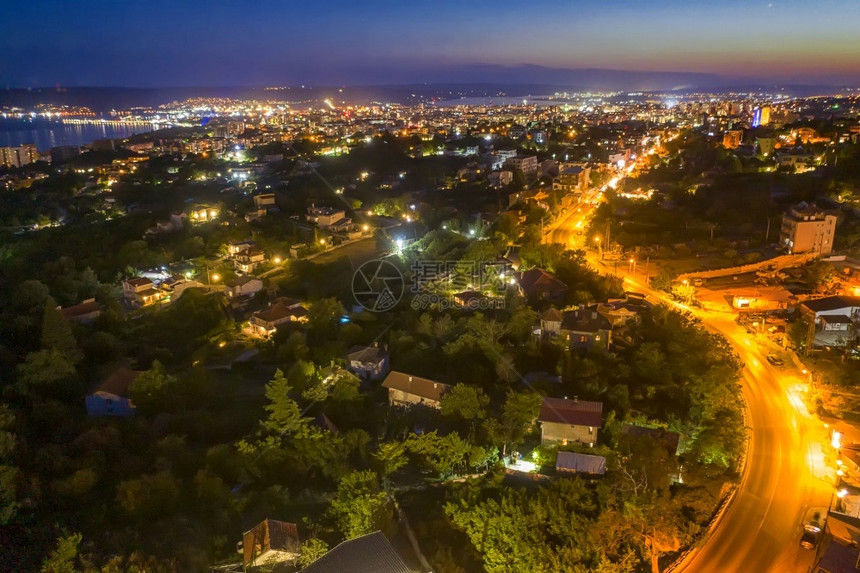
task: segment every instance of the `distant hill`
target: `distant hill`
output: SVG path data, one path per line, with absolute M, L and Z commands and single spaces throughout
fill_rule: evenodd
M 676 72 L 646 72 L 600 69 L 568 69 L 526 65 L 519 66 L 474 65 L 426 73 L 418 71 L 410 74 L 409 81 L 389 85 L 297 86 L 268 91 L 262 87 L 175 87 L 153 88 L 101 87 L 53 87 L 0 89 L 0 107 L 29 107 L 41 103 L 86 106 L 98 113 L 108 113 L 111 109 L 124 110 L 136 107 L 151 107 L 195 97 L 218 97 L 242 99 L 277 100 L 292 102 L 317 102 L 329 97 L 351 103 L 382 101 L 406 104 L 429 100 L 459 99 L 463 97 L 493 97 L 503 95 L 514 97 L 545 95 L 561 91 L 687 92 L 700 90 L 719 91 L 753 91 L 764 90 L 798 96 L 838 93 L 845 86 L 822 86 L 800 85 L 782 86 L 758 84 L 739 78 L 729 78 L 711 74 Z M 482 82 L 475 82 L 473 78 L 482 78 Z

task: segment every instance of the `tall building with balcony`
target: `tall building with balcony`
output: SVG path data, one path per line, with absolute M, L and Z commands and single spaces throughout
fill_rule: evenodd
M 9 167 L 21 167 L 28 164 L 33 163 L 39 160 L 39 155 L 35 144 L 25 144 L 18 147 L 0 147 L 0 164 Z
M 805 203 L 801 203 L 790 210 L 783 217 L 780 236 L 780 245 L 793 254 L 797 253 L 816 252 L 820 256 L 828 255 L 832 252 L 837 220 L 836 216 L 813 207 Z

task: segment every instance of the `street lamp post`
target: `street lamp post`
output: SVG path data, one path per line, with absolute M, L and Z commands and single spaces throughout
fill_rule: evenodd
M 687 296 L 687 305 L 690 305 L 692 301 L 692 292 L 693 288 L 691 284 L 690 286 L 688 279 L 684 279 L 682 282 L 685 288 Z
M 628 273 L 635 275 L 636 269 L 636 262 L 635 258 L 630 258 L 629 261 Z

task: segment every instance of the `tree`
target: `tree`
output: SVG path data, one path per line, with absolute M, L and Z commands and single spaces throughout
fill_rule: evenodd
M 489 403 L 489 397 L 479 388 L 465 384 L 459 384 L 454 386 L 452 390 L 443 395 L 440 401 L 440 405 L 441 413 L 445 416 L 461 420 L 471 420 L 474 425 L 475 421 L 483 419 L 486 415 L 486 408 Z
M 167 374 L 162 364 L 157 360 L 152 363 L 150 369 L 139 374 L 129 387 L 129 394 L 132 401 L 141 411 L 150 414 L 155 414 L 173 408 L 176 400 L 175 391 L 177 387 L 177 379 L 173 376 Z
M 306 567 L 324 555 L 329 551 L 329 547 L 327 543 L 316 537 L 311 537 L 304 542 L 301 547 L 299 556 L 297 560 L 297 565 L 301 568 Z
M 267 384 L 265 393 L 269 403 L 264 407 L 268 413 L 268 417 L 263 423 L 264 428 L 280 435 L 291 435 L 300 436 L 305 434 L 307 430 L 308 418 L 304 418 L 296 402 L 289 397 L 290 385 L 282 371 L 278 368 L 273 379 Z
M 79 361 L 82 356 L 79 350 L 71 328 L 68 322 L 59 310 L 53 298 L 49 296 L 46 300 L 43 311 L 41 338 L 41 347 L 46 350 L 55 350 L 61 353 L 73 364 Z
M 455 431 L 443 437 L 438 436 L 437 431 L 419 435 L 411 435 L 408 444 L 410 451 L 420 456 L 427 467 L 444 478 L 452 474 L 458 467 L 465 466 L 472 451 L 469 445 Z
M 180 496 L 180 482 L 168 471 L 163 471 L 153 474 L 147 474 L 138 479 L 126 480 L 117 485 L 116 500 L 119 507 L 129 515 L 138 518 L 148 518 L 163 517 L 165 512 L 174 507 Z
M 720 408 L 713 416 L 705 421 L 693 441 L 690 451 L 691 457 L 706 465 L 714 465 L 727 469 L 733 466 L 741 450 L 746 433 L 741 413 L 736 409 Z
M 81 533 L 72 533 L 62 532 L 61 536 L 58 538 L 56 547 L 46 559 L 42 563 L 41 573 L 75 573 L 77 570 L 75 563 L 78 557 L 78 547 L 82 539 Z
M 62 352 L 53 349 L 51 350 L 41 350 L 29 353 L 24 362 L 16 367 L 19 391 L 27 395 L 34 390 L 41 389 L 43 390 L 75 375 L 76 371 L 74 366 Z
M 16 418 L 7 405 L 0 403 L 0 525 L 8 524 L 16 514 L 18 509 L 17 496 L 17 482 L 19 471 L 12 463 L 12 457 L 17 445 L 17 437 L 11 430 Z
M 40 281 L 36 280 L 26 280 L 21 283 L 16 290 L 14 297 L 14 302 L 17 308 L 23 312 L 38 312 L 38 308 L 45 306 L 45 303 L 50 296 L 48 287 Z
M 513 571 L 527 571 L 545 573 L 560 571 L 596 571 L 596 554 L 588 533 L 598 512 L 594 491 L 579 479 L 562 479 L 534 490 L 503 487 L 488 491 L 484 488 L 474 490 L 463 488 L 455 499 L 445 504 L 444 511 L 450 522 L 468 537 L 476 551 L 481 555 L 483 568 L 490 573 Z
M 338 528 L 345 537 L 349 539 L 377 531 L 388 529 L 394 514 L 387 494 L 380 490 L 376 474 L 371 471 L 355 471 L 343 477 L 339 483 L 337 491 L 329 509 L 329 514 L 334 518 Z
M 379 445 L 378 451 L 373 454 L 374 459 L 380 464 L 380 473 L 385 479 L 407 463 L 406 452 L 406 442 L 386 442 Z

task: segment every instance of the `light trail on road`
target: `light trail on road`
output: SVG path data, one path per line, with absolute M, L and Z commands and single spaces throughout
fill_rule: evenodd
M 813 455 L 813 445 L 827 439 L 824 424 L 808 413 L 798 392 L 798 377 L 787 368 L 778 369 L 765 361 L 767 350 L 734 322 L 735 316 L 697 310 L 673 300 L 664 293 L 655 291 L 639 280 L 641 273 L 631 276 L 624 263 L 615 269 L 608 268 L 594 253 L 588 253 L 588 262 L 602 274 L 617 274 L 633 290 L 646 295 L 653 302 L 662 303 L 683 312 L 689 312 L 700 319 L 706 328 L 725 337 L 745 364 L 741 382 L 746 403 L 750 437 L 746 460 L 746 468 L 733 500 L 700 547 L 691 552 L 673 571 L 695 573 L 757 573 L 808 572 L 813 563 L 813 552 L 799 547 L 804 512 L 809 508 L 828 505 L 834 487 L 815 474 L 823 475 L 823 457 Z M 590 205 L 584 202 L 580 211 L 573 209 L 548 230 L 544 239 L 549 243 L 560 243 L 571 248 L 582 248 L 588 239 L 580 232 L 591 213 Z

